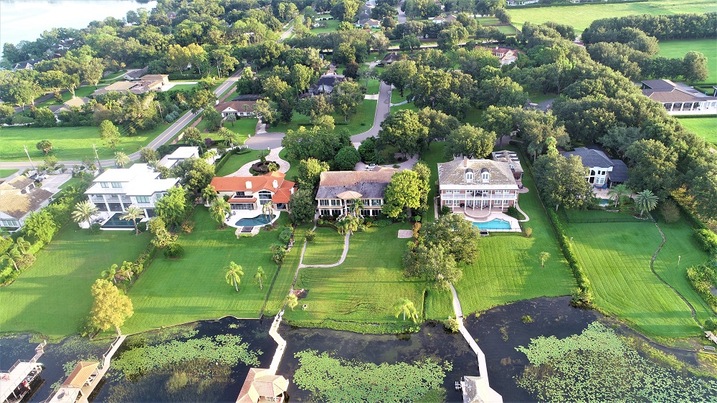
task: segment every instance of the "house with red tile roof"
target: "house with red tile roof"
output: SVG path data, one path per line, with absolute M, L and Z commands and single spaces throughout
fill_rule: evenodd
M 221 196 L 226 196 L 230 205 L 232 210 L 256 210 L 261 212 L 262 207 L 265 203 L 270 202 L 275 210 L 286 211 L 291 196 L 294 192 L 295 183 L 285 179 L 285 174 L 277 171 L 259 176 L 236 176 L 214 177 L 211 182 L 211 184 Z

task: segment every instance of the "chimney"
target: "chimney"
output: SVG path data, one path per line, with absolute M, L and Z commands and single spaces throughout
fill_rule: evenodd
M 273 180 L 272 184 L 274 189 L 278 189 L 279 185 L 277 180 Z
M 466 167 L 467 167 L 467 164 L 468 160 L 466 156 L 464 156 L 463 162 L 463 166 Z
M 246 188 L 248 189 L 252 189 L 252 182 L 249 180 L 247 180 L 246 183 Z

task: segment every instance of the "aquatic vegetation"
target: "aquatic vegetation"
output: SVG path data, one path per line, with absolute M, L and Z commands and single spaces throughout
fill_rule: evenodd
M 113 368 L 122 372 L 127 378 L 131 378 L 152 372 L 152 371 L 166 369 L 193 361 L 201 361 L 212 362 L 218 365 L 234 366 L 241 362 L 247 365 L 255 366 L 259 364 L 258 356 L 262 354 L 260 350 L 254 351 L 250 350 L 248 343 L 242 341 L 241 337 L 234 335 L 219 335 L 212 337 L 206 337 L 182 341 L 174 340 L 166 343 L 150 346 L 137 347 L 124 352 L 113 363 Z
M 401 362 L 394 364 L 383 363 L 379 365 L 365 362 L 349 361 L 334 357 L 325 352 L 319 353 L 313 350 L 305 350 L 294 354 L 299 360 L 299 369 L 295 372 L 293 380 L 299 388 L 311 391 L 315 400 L 324 401 L 381 401 L 385 402 L 430 401 L 443 401 L 445 397 L 442 385 L 446 372 L 453 368 L 450 362 L 439 363 L 430 359 L 421 360 L 410 363 Z
M 576 402 L 599 401 L 710 401 L 717 395 L 717 381 L 693 376 L 687 376 L 670 369 L 656 364 L 643 357 L 634 349 L 629 346 L 611 329 L 598 322 L 593 322 L 580 334 L 561 339 L 551 336 L 532 339 L 528 347 L 521 346 L 516 349 L 525 354 L 530 363 L 517 380 L 518 385 L 536 395 L 539 401 L 572 401 Z

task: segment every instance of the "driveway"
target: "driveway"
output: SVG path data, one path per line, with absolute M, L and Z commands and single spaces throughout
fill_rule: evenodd
M 245 141 L 245 145 L 254 150 L 266 150 L 267 148 L 272 149 L 282 147 L 281 142 L 286 133 L 280 132 L 263 132 L 265 133 L 256 132 L 258 133 Z

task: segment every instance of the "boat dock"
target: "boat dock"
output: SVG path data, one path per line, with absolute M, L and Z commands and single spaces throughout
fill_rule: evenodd
M 35 348 L 35 355 L 28 361 L 22 361 L 18 360 L 7 372 L 0 372 L 0 402 L 18 402 L 23 400 L 31 390 L 31 384 L 39 375 L 42 370 L 42 365 L 36 361 L 44 354 L 44 348 L 48 342 L 44 341 Z
M 84 403 L 88 403 L 88 398 L 103 378 L 110 367 L 111 359 L 122 344 L 126 337 L 125 335 L 120 335 L 112 343 L 100 362 L 94 361 L 83 361 L 79 362 L 73 371 L 63 383 L 59 389 L 44 402 L 49 403 L 72 403 L 77 402 Z

